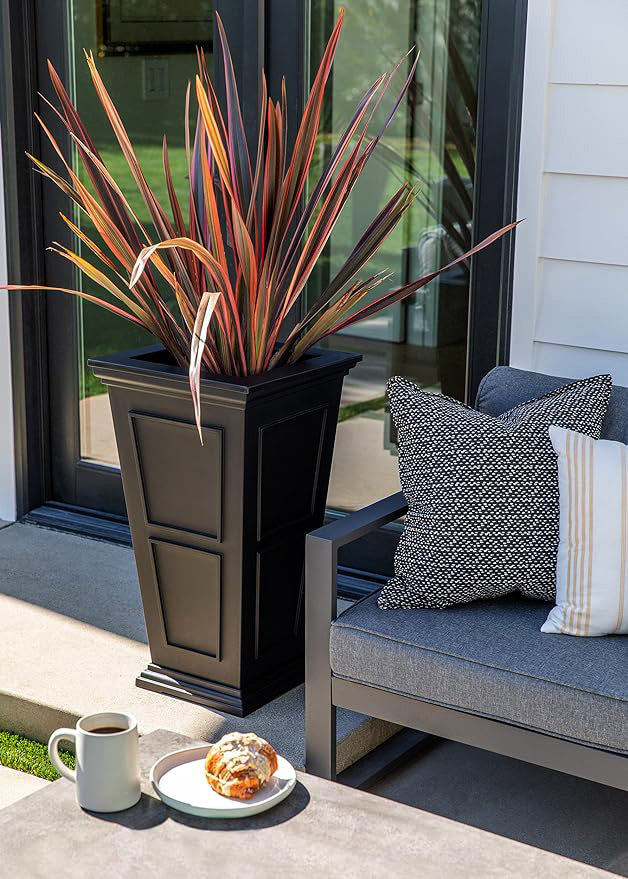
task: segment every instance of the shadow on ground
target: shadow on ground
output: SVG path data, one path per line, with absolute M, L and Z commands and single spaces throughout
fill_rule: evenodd
M 450 742 L 444 742 L 392 773 L 373 787 L 370 792 L 551 852 L 628 877 L 628 793 L 474 748 Z
M 147 638 L 133 554 L 131 549 L 103 542 L 19 523 L 0 529 L 0 593 L 64 615 L 133 640 L 146 643 Z

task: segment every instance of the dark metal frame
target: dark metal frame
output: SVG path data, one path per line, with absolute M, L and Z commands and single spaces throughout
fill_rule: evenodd
M 482 11 L 478 96 L 477 163 L 474 188 L 473 237 L 475 243 L 515 219 L 518 172 L 527 13 L 527 0 L 483 0 Z M 473 258 L 470 291 L 466 397 L 468 402 L 475 399 L 480 381 L 494 366 L 507 363 L 509 355 L 515 233 L 511 233 Z
M 341 707 L 440 737 L 470 745 L 617 788 L 628 791 L 628 760 L 626 756 L 417 699 L 365 684 L 335 677 L 330 666 L 330 627 L 337 614 L 337 566 L 338 550 L 402 516 L 407 510 L 405 498 L 401 492 L 310 533 L 306 540 L 306 658 L 305 663 L 306 771 L 330 779 L 336 778 L 336 708 Z
M 38 176 L 33 174 L 24 152 L 38 153 L 40 146 L 39 130 L 33 117 L 37 78 L 36 59 L 37 30 L 33 4 L 12 0 L 0 4 L 0 102 L 6 226 L 6 247 L 8 276 L 11 281 L 35 283 L 43 278 L 43 238 L 41 221 L 41 188 Z M 18 516 L 42 502 L 48 491 L 48 440 L 47 345 L 45 325 L 45 297 L 41 294 L 13 294 L 9 299 L 12 351 L 12 381 Z

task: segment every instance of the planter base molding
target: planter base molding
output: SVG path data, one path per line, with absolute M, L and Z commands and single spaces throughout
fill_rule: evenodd
M 143 689 L 172 696 L 211 709 L 237 716 L 244 717 L 272 700 L 277 694 L 285 692 L 302 682 L 304 678 L 304 664 L 301 658 L 273 676 L 267 676 L 262 683 L 240 688 L 228 687 L 151 663 L 136 677 L 136 685 Z

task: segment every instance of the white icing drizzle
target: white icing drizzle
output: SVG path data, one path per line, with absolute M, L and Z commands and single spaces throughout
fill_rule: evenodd
M 215 776 L 223 781 L 226 788 L 237 784 L 240 780 L 238 776 L 253 774 L 258 778 L 260 787 L 266 783 L 271 775 L 271 765 L 267 757 L 260 752 L 260 748 L 267 744 L 264 740 L 252 733 L 231 733 L 224 736 L 213 746 L 213 750 L 219 752 L 220 759 L 215 770 Z

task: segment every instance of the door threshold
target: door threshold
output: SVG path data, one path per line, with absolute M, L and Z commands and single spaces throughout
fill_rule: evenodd
M 128 547 L 132 546 L 130 531 L 127 520 L 123 517 L 105 513 L 87 508 L 79 508 L 55 502 L 50 502 L 30 511 L 20 521 L 26 524 L 31 524 L 50 529 L 75 534 L 94 539 L 102 540 Z

